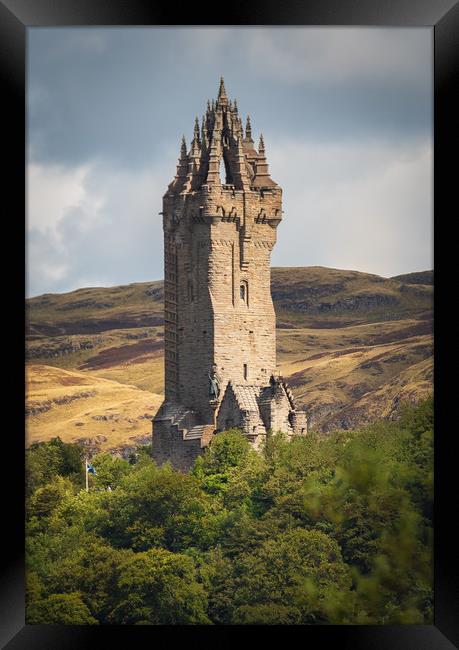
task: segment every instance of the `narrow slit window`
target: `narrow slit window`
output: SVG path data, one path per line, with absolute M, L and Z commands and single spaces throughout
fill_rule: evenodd
M 248 302 L 248 289 L 247 282 L 243 281 L 240 285 L 240 300 L 247 304 Z
M 243 375 L 245 380 L 247 380 L 248 376 L 248 366 L 247 364 L 243 364 Z
M 189 302 L 193 302 L 194 301 L 194 297 L 193 284 L 191 280 L 189 280 L 188 283 L 188 296 Z

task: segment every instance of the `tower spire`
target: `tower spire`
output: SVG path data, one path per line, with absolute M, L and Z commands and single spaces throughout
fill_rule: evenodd
M 196 142 L 199 146 L 200 142 L 200 136 L 199 121 L 197 115 L 195 119 L 194 130 L 194 135 L 193 142 Z
M 212 186 L 217 186 L 221 184 L 220 179 L 219 171 L 220 163 L 220 159 L 218 143 L 217 139 L 216 134 L 213 134 L 211 139 L 209 153 L 209 161 L 206 180 L 207 185 Z
M 263 136 L 264 135 L 260 134 L 258 150 L 260 155 L 265 155 L 265 148 Z
M 266 159 L 266 155 L 263 134 L 260 135 L 258 150 L 258 156 L 256 162 L 256 172 L 255 177 L 252 182 L 252 187 L 272 187 L 277 185 L 270 177 L 268 164 Z
M 201 132 L 201 136 L 202 146 L 204 150 L 207 150 L 208 144 L 208 134 L 206 120 L 204 115 L 202 118 Z
M 220 79 L 220 84 L 218 94 L 218 100 L 225 99 L 227 100 L 227 97 L 225 88 L 224 84 L 224 80 L 223 75 Z
M 188 167 L 188 160 L 186 142 L 184 134 L 182 137 L 180 149 L 180 156 L 178 161 L 176 174 L 172 182 L 170 183 L 169 188 L 173 189 L 176 191 L 180 191 L 183 187 L 187 175 Z
M 249 115 L 247 115 L 246 125 L 245 140 L 248 141 L 253 142 L 252 137 L 251 124 Z
M 221 108 L 222 107 L 227 107 L 228 105 L 228 99 L 225 88 L 224 83 L 223 77 L 221 77 L 216 106 Z
M 236 138 L 237 148 L 237 153 L 236 160 L 235 171 L 241 186 L 244 190 L 248 189 L 250 180 L 248 176 L 246 165 L 246 161 L 243 148 L 241 136 Z
M 181 160 L 184 160 L 187 156 L 187 149 L 185 135 L 182 135 L 181 146 Z

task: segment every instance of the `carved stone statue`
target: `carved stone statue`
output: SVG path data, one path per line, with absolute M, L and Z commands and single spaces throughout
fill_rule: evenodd
M 220 378 L 217 372 L 217 365 L 213 363 L 211 371 L 208 375 L 209 379 L 209 395 L 210 401 L 217 400 L 220 394 Z

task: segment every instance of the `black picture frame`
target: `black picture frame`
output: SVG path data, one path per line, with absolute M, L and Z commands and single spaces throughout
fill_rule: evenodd
M 240 634 L 259 637 L 298 634 L 303 646 L 334 643 L 340 648 L 438 650 L 459 647 L 459 615 L 458 561 L 453 526 L 457 517 L 456 456 L 450 449 L 455 435 L 455 390 L 446 376 L 447 367 L 454 367 L 454 321 L 452 308 L 456 300 L 449 284 L 454 277 L 455 241 L 450 228 L 458 211 L 456 205 L 457 165 L 454 161 L 454 143 L 458 141 L 459 104 L 453 92 L 458 86 L 459 52 L 459 3 L 455 0 L 370 0 L 263 1 L 244 3 L 239 0 L 206 6 L 189 3 L 183 6 L 162 1 L 112 0 L 0 0 L 0 60 L 2 73 L 3 140 L 6 144 L 7 177 L 2 184 L 3 231 L 4 253 L 14 253 L 3 274 L 3 318 L 9 338 L 3 340 L 13 359 L 4 367 L 8 370 L 7 395 L 2 412 L 12 418 L 12 425 L 3 426 L 3 499 L 2 572 L 0 586 L 0 643 L 9 650 L 42 648 L 48 650 L 64 648 L 107 647 L 116 642 L 146 647 L 161 642 L 201 643 L 203 637 L 223 645 L 232 645 Z M 24 393 L 23 355 L 25 335 L 24 307 L 25 283 L 25 219 L 21 197 L 25 197 L 25 93 L 26 29 L 33 26 L 132 25 L 223 25 L 432 26 L 434 34 L 434 128 L 435 310 L 435 624 L 430 626 L 310 626 L 299 628 L 232 628 L 172 627 L 25 626 L 24 619 Z

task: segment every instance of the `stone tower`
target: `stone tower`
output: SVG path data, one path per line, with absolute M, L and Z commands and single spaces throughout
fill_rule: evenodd
M 306 414 L 296 410 L 291 392 L 283 380 L 276 375 L 275 313 L 270 291 L 270 255 L 276 240 L 276 229 L 282 218 L 282 190 L 270 177 L 262 135 L 256 148 L 248 116 L 244 132 L 236 101 L 228 100 L 222 78 L 217 99 L 209 102 L 201 124 L 196 117 L 190 150 L 183 137 L 176 175 L 163 196 L 165 333 L 165 399 L 153 422 L 153 457 L 160 463 L 170 460 L 177 468 L 187 469 L 210 442 L 216 432 L 232 427 L 240 427 L 256 448 L 265 440 L 268 432 L 282 430 L 291 435 L 306 433 Z

